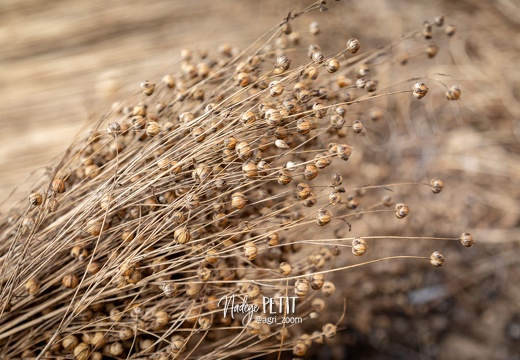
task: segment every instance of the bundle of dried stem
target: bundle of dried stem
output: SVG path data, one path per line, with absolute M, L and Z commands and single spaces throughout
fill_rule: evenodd
M 445 187 L 437 177 L 429 183 L 403 183 L 344 188 L 343 176 L 357 172 L 348 161 L 356 151 L 356 138 L 367 131 L 355 114 L 375 98 L 396 96 L 425 97 L 429 88 L 418 78 L 390 84 L 379 82 L 378 65 L 394 61 L 392 50 L 398 42 L 411 41 L 423 47 L 423 38 L 429 39 L 436 28 L 428 23 L 383 49 L 361 51 L 366 45 L 351 37 L 337 53 L 325 54 L 318 44 L 301 45 L 320 31 L 318 23 L 312 23 L 309 34 L 292 30 L 296 19 L 313 10 L 327 10 L 325 0 L 293 13 L 243 52 L 226 43 L 220 47 L 218 56 L 211 58 L 206 49 L 182 50 L 179 71 L 164 75 L 161 81 L 142 81 L 138 92 L 113 107 L 86 136 L 74 141 L 48 178 L 42 179 L 26 202 L 19 204 L 1 219 L 1 298 L 0 339 L 5 357 L 73 357 L 77 359 L 126 358 L 182 358 L 217 359 L 234 356 L 256 356 L 288 350 L 303 357 L 313 341 L 319 343 L 335 336 L 339 323 L 320 323 L 319 318 L 336 288 L 331 274 L 371 263 L 394 259 L 419 259 L 440 267 L 444 261 L 443 254 L 401 255 L 354 263 L 344 259 L 368 253 L 375 237 L 341 236 L 333 229 L 350 228 L 359 216 L 394 216 L 402 220 L 412 212 L 407 204 L 379 198 L 376 190 L 401 186 L 416 186 L 439 194 Z M 266 300 L 285 310 L 277 315 L 285 318 L 289 310 L 279 302 L 294 298 L 293 323 L 272 323 L 265 310 Z M 447 100 L 458 100 L 461 90 L 428 76 L 423 77 L 445 86 Z M 226 305 L 231 300 L 256 308 L 252 313 L 236 307 L 232 318 Z M 474 239 L 466 232 L 459 238 L 425 238 L 420 239 L 459 241 L 469 247 Z M 307 332 L 300 323 L 311 324 L 314 332 Z M 445 29 L 450 37 L 455 30 L 451 25 Z M 436 56 L 431 49 L 424 57 Z M 445 25 L 437 19 L 438 28 Z

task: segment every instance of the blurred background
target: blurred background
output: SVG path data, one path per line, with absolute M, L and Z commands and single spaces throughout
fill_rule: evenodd
M 373 152 L 359 161 L 361 177 L 384 183 L 399 181 L 422 181 L 438 175 L 447 185 L 440 197 L 426 204 L 410 190 L 411 208 L 422 206 L 404 230 L 382 220 L 375 223 L 361 221 L 361 229 L 385 228 L 385 234 L 458 237 L 463 231 L 472 232 L 477 243 L 471 250 L 445 245 L 451 256 L 441 271 L 413 263 L 365 267 L 342 280 L 337 311 L 331 317 L 337 319 L 342 310 L 342 296 L 347 299 L 347 311 L 341 335 L 318 353 L 324 358 L 396 359 L 520 359 L 520 123 L 520 78 L 517 61 L 520 50 L 520 4 L 514 0 L 477 1 L 425 1 L 417 2 L 381 0 L 368 1 L 329 1 L 329 12 L 312 12 L 297 23 L 304 34 L 312 21 L 318 21 L 323 29 L 315 40 L 331 52 L 341 48 L 349 37 L 359 37 L 364 49 L 381 48 L 438 15 L 445 15 L 447 23 L 457 26 L 457 34 L 450 41 L 439 39 L 440 54 L 434 59 L 418 61 L 405 71 L 399 67 L 391 75 L 395 83 L 413 76 L 448 75 L 446 83 L 460 85 L 463 99 L 456 103 L 442 101 L 444 94 L 438 92 L 419 109 L 410 105 L 386 104 L 397 132 L 383 144 L 368 146 Z M 165 74 L 179 67 L 180 49 L 204 47 L 216 54 L 218 45 L 228 43 L 243 49 L 272 27 L 280 23 L 289 11 L 303 8 L 313 1 L 169 1 L 165 0 L 85 1 L 2 0 L 0 6 L 0 199 L 7 199 L 0 208 L 4 209 L 25 194 L 24 186 L 30 187 L 30 173 L 44 169 L 63 153 L 78 132 L 96 122 L 112 105 L 137 91 L 142 80 L 158 81 Z M 403 252 L 417 245 L 406 243 L 378 248 L 379 255 Z M 19 185 L 23 187 L 17 194 L 7 197 Z

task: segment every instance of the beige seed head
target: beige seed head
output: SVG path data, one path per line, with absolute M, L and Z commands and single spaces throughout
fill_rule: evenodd
M 436 251 L 432 253 L 430 257 L 430 263 L 435 267 L 440 267 L 445 262 L 445 258 L 444 257 L 440 252 Z
M 463 246 L 467 247 L 471 247 L 474 243 L 474 241 L 473 236 L 469 233 L 464 232 L 460 237 L 460 240 Z
M 258 253 L 258 248 L 254 242 L 247 242 L 244 246 L 244 253 L 245 257 L 249 260 L 253 260 L 257 257 Z
M 368 247 L 365 239 L 357 237 L 358 238 L 353 239 L 352 244 L 352 251 L 355 256 L 360 256 L 364 255 Z

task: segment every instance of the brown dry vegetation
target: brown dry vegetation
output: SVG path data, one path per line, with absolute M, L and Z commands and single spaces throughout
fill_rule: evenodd
M 405 182 L 427 182 L 436 175 L 444 180 L 446 189 L 433 198 L 426 187 L 396 187 L 391 195 L 396 199 L 405 198 L 414 215 L 398 223 L 391 217 L 368 216 L 352 221 L 354 234 L 455 237 L 464 231 L 472 232 L 478 244 L 467 251 L 457 245 L 387 239 L 375 240 L 370 249 L 372 258 L 403 254 L 427 254 L 440 249 L 448 259 L 442 269 L 432 269 L 428 263 L 398 260 L 351 269 L 335 280 L 337 291 L 324 321 L 336 322 L 340 318 L 346 298 L 346 313 L 337 337 L 324 348 L 315 346 L 316 356 L 343 358 L 346 353 L 361 359 L 423 358 L 428 359 L 517 359 L 520 351 L 520 274 L 519 270 L 520 240 L 520 143 L 520 91 L 515 59 L 520 52 L 520 9 L 510 1 L 416 3 L 383 0 L 363 3 L 346 1 L 330 4 L 331 12 L 314 12 L 297 21 L 298 28 L 306 30 L 311 21 L 319 21 L 322 31 L 315 39 L 329 54 L 342 48 L 349 37 L 358 37 L 366 50 L 380 48 L 421 25 L 424 20 L 442 14 L 457 27 L 457 34 L 450 40 L 439 39 L 440 53 L 433 60 L 420 57 L 404 67 L 394 65 L 382 75 L 385 83 L 395 84 L 412 77 L 444 73 L 436 78 L 461 87 L 463 96 L 459 102 L 445 102 L 443 87 L 427 81 L 431 91 L 421 104 L 400 98 L 375 100 L 370 106 L 388 110 L 387 122 L 370 122 L 367 117 L 369 107 L 357 114 L 364 122 L 368 135 L 355 141 L 361 154 L 354 153 L 345 182 L 350 189 L 370 184 L 378 185 Z M 104 2 L 70 1 L 66 3 L 51 1 L 13 2 L 0 4 L 0 83 L 0 123 L 0 162 L 2 198 L 22 182 L 20 189 L 1 206 L 6 209 L 27 195 L 33 181 L 50 171 L 46 167 L 69 146 L 76 132 L 97 122 L 113 102 L 135 94 L 141 81 L 148 79 L 158 82 L 162 75 L 178 67 L 180 49 L 205 47 L 214 54 L 219 44 L 228 42 L 243 49 L 286 16 L 288 11 L 302 8 L 313 1 L 215 2 L 126 1 Z M 331 237 L 352 236 L 344 226 L 331 229 Z M 388 193 L 383 190 L 374 194 L 375 199 Z

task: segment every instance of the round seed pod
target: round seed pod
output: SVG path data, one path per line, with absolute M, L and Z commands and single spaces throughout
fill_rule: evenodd
M 425 22 L 423 26 L 422 33 L 425 39 L 427 39 L 427 40 L 432 38 L 432 25 L 427 22 Z
M 276 62 L 276 67 L 278 67 L 284 70 L 284 71 L 289 69 L 290 67 L 291 60 L 285 55 L 280 55 L 282 56 L 278 56 Z
M 161 286 L 161 289 L 166 297 L 170 298 L 175 296 L 178 292 L 178 284 L 173 283 L 169 282 Z
M 275 145 L 277 148 L 284 149 L 288 149 L 290 148 L 288 144 L 284 141 L 280 139 L 276 139 L 278 140 L 275 140 Z
M 29 197 L 29 203 L 34 206 L 38 206 L 42 204 L 43 200 L 43 196 L 39 193 L 31 193 Z
M 304 118 L 297 120 L 297 132 L 302 135 L 306 135 L 311 131 L 313 127 L 311 121 L 308 119 Z
M 467 247 L 471 247 L 474 243 L 474 241 L 473 237 L 470 233 L 466 233 L 466 232 L 461 235 L 460 240 L 463 246 Z
M 297 198 L 301 200 L 303 200 L 309 197 L 312 191 L 312 189 L 308 184 L 304 183 L 299 183 L 297 186 Z
M 243 141 L 236 144 L 235 149 L 237 155 L 239 159 L 243 160 L 247 160 L 252 154 L 253 151 L 251 147 L 248 142 L 244 141 Z
M 445 17 L 441 15 L 437 16 L 436 16 L 434 20 L 435 25 L 439 26 L 437 27 L 442 27 L 444 25 Z
M 321 289 L 322 293 L 325 297 L 328 297 L 334 294 L 336 289 L 334 283 L 333 283 L 330 281 L 325 281 Z
M 174 88 L 176 84 L 175 78 L 171 74 L 167 74 L 163 76 L 162 81 L 168 88 Z
M 319 226 L 323 226 L 327 224 L 331 221 L 332 217 L 331 212 L 325 209 L 320 209 L 317 214 L 317 223 Z
M 281 262 L 279 266 L 279 271 L 281 275 L 287 276 L 291 274 L 293 269 L 291 265 L 289 263 L 285 262 Z
M 335 191 L 330 194 L 329 195 L 329 202 L 330 204 L 335 206 L 340 204 L 342 199 L 340 193 L 337 191 Z
M 323 329 L 323 334 L 324 334 L 326 338 L 334 338 L 336 335 L 337 330 L 337 326 L 331 323 L 328 323 L 324 325 L 322 329 Z
M 305 343 L 298 341 L 293 345 L 292 352 L 293 350 L 293 355 L 300 357 L 301 357 L 305 356 L 306 352 L 307 352 L 308 348 Z
M 72 248 L 70 253 L 72 257 L 81 261 L 87 258 L 89 254 L 88 250 L 78 245 L 77 245 Z
M 251 111 L 247 111 L 242 114 L 240 119 L 242 124 L 245 126 L 247 126 L 251 125 L 255 123 L 257 119 L 255 113 Z
M 53 180 L 51 184 L 51 190 L 56 193 L 64 193 L 66 190 L 66 188 L 64 180 L 56 178 L 56 179 Z
M 246 330 L 248 334 L 248 335 L 257 336 L 260 332 L 260 323 L 256 321 L 250 321 L 246 326 Z
M 439 49 L 437 45 L 433 44 L 430 44 L 426 49 L 426 53 L 429 59 L 430 58 L 434 58 L 437 54 Z
M 269 246 L 275 246 L 279 244 L 280 243 L 280 239 L 278 233 L 272 231 L 267 234 L 267 242 Z
M 182 226 L 184 227 L 177 228 L 174 232 L 174 241 L 178 244 L 186 244 L 190 239 L 191 238 L 189 230 L 186 227 Z
M 271 165 L 265 161 L 263 160 L 261 160 L 257 165 L 259 172 L 260 175 L 264 176 L 268 175 L 269 171 L 269 170 L 271 167 Z
M 251 82 L 251 75 L 245 72 L 239 72 L 236 76 L 236 85 L 237 85 L 241 87 L 247 87 Z
M 90 346 L 83 342 L 81 342 L 74 348 L 73 353 L 74 356 L 76 360 L 87 360 L 89 359 L 90 351 Z
M 317 196 L 312 190 L 311 192 L 307 198 L 303 201 L 303 205 L 306 207 L 310 207 L 314 206 L 317 202 Z
M 347 161 L 350 157 L 353 148 L 351 146 L 344 144 L 339 144 L 337 148 L 337 154 L 342 160 Z
M 375 80 L 368 80 L 365 85 L 365 90 L 366 88 L 367 92 L 375 92 L 377 89 L 378 82 Z
M 242 192 L 236 192 L 231 195 L 231 206 L 236 209 L 243 209 L 245 206 L 247 202 L 247 200 L 245 196 Z
M 73 335 L 66 335 L 61 342 L 63 349 L 68 352 L 72 352 L 74 349 L 79 343 L 79 341 L 77 337 Z
M 325 153 L 316 154 L 314 163 L 315 165 L 318 169 L 322 169 L 330 165 L 331 161 L 330 160 L 329 154 L 325 152 Z
M 331 177 L 331 181 L 333 186 L 340 186 L 342 184 L 343 178 L 339 173 L 333 173 Z
M 313 52 L 311 56 L 311 59 L 315 62 L 319 64 L 323 63 L 325 57 L 324 56 L 323 52 L 318 50 L 318 51 Z
M 316 104 L 313 104 L 312 109 L 316 118 L 321 119 L 325 116 L 327 112 L 327 108 L 322 104 L 318 103 L 314 103 Z
M 140 87 L 142 88 L 144 94 L 148 96 L 152 95 L 155 89 L 155 84 L 154 84 L 149 81 L 144 81 L 140 83 Z
M 90 344 L 95 348 L 101 348 L 106 345 L 106 340 L 105 333 L 101 332 L 97 332 L 91 337 L 91 341 Z
M 418 82 L 414 84 L 412 88 L 414 97 L 418 99 L 422 99 L 427 93 L 428 92 L 428 88 L 424 83 Z
M 408 215 L 410 211 L 408 206 L 407 205 L 402 203 L 397 203 L 395 209 L 396 209 L 395 214 L 398 219 L 402 219 Z
M 210 279 L 211 275 L 211 271 L 209 268 L 205 267 L 199 267 L 197 270 L 197 274 L 198 278 L 202 281 L 206 281 Z
M 365 78 L 361 78 L 356 81 L 356 86 L 358 89 L 362 89 L 365 88 L 366 84 L 367 84 L 367 80 Z
M 313 310 L 319 313 L 321 313 L 325 308 L 325 301 L 321 298 L 316 298 L 312 300 L 312 306 Z
M 297 170 L 298 168 L 298 163 L 293 161 L 288 161 L 284 166 L 288 171 L 292 172 Z
M 190 284 L 186 284 L 186 286 L 185 293 L 191 298 L 196 298 L 200 292 L 202 288 L 202 284 L 200 283 L 188 283 Z
M 218 251 L 215 249 L 211 249 L 206 252 L 205 260 L 208 264 L 212 265 L 216 264 L 219 258 Z
M 250 284 L 248 287 L 246 292 L 249 298 L 252 299 L 256 299 L 261 293 L 260 287 L 256 284 Z
M 444 186 L 444 184 L 442 180 L 437 178 L 435 178 L 431 180 L 430 185 L 433 193 L 435 194 L 439 193 L 443 190 Z
M 235 149 L 236 145 L 238 142 L 236 138 L 232 136 L 227 138 L 224 141 L 224 145 L 226 149 L 233 150 Z
M 257 257 L 258 253 L 258 248 L 254 242 L 246 242 L 244 246 L 244 254 L 247 259 L 251 261 L 255 259 Z
M 318 168 L 313 164 L 308 164 L 305 166 L 304 175 L 305 179 L 310 180 L 314 179 L 318 174 Z
M 346 121 L 344 117 L 340 115 L 336 114 L 330 117 L 330 125 L 335 129 L 341 129 L 344 125 Z
M 444 263 L 445 259 L 443 255 L 440 252 L 436 251 L 432 253 L 430 257 L 430 263 L 435 267 L 440 267 Z
M 355 120 L 352 125 L 353 132 L 357 134 L 361 133 L 362 132 L 364 128 L 363 124 L 359 120 Z
M 360 46 L 360 41 L 354 38 L 352 38 L 348 40 L 346 46 L 347 50 L 351 52 L 351 53 L 355 53 L 359 50 Z
M 161 327 L 169 323 L 169 316 L 167 312 L 163 310 L 160 310 L 155 313 L 154 319 L 154 323 L 157 327 Z
M 117 341 L 110 344 L 109 350 L 109 354 L 114 357 L 118 357 L 123 354 L 124 350 L 124 348 L 121 342 Z
M 364 255 L 368 247 L 366 242 L 367 241 L 362 238 L 357 237 L 353 239 L 352 244 L 352 253 L 356 256 L 360 256 Z
M 267 125 L 271 127 L 275 127 L 279 125 L 280 124 L 282 120 L 282 116 L 281 112 L 275 109 L 268 109 L 265 114 L 265 120 Z
M 320 33 L 319 23 L 316 21 L 314 21 L 310 23 L 309 27 L 309 31 L 312 35 L 316 35 Z
M 356 196 L 352 196 L 354 195 L 350 196 L 349 196 L 347 200 L 347 208 L 351 210 L 357 209 L 359 207 L 360 203 L 359 198 Z
M 455 85 L 454 85 L 449 88 L 450 89 L 446 92 L 446 96 L 448 100 L 457 100 L 459 99 L 461 95 L 461 91 L 459 87 Z
M 447 27 L 446 25 L 445 32 L 449 37 L 453 36 L 456 32 L 456 27 L 453 25 L 448 25 Z
M 53 198 L 49 200 L 47 206 L 47 210 L 51 213 L 53 213 L 57 211 L 59 207 L 59 201 Z
M 334 73 L 338 71 L 340 67 L 340 65 L 339 61 L 335 58 L 330 58 L 332 59 L 327 60 L 326 64 L 326 68 L 329 73 Z
M 249 179 L 253 179 L 257 177 L 258 175 L 258 170 L 257 166 L 254 162 L 250 161 L 248 161 L 242 165 L 242 170 L 245 177 L 245 178 Z
M 161 132 L 161 128 L 159 124 L 158 123 L 154 121 L 151 121 L 147 124 L 146 129 L 146 134 L 151 137 L 155 137 L 156 136 Z
M 279 172 L 278 179 L 279 180 L 277 180 L 280 185 L 285 185 L 289 184 L 292 180 L 292 176 L 289 170 L 285 169 L 281 169 Z
M 271 97 L 276 97 L 280 96 L 283 92 L 284 91 L 284 87 L 282 83 L 278 81 L 272 81 L 269 85 L 269 92 Z
M 121 125 L 117 122 L 112 122 L 108 124 L 106 131 L 106 133 L 111 135 L 114 136 L 120 135 L 122 131 Z
M 309 284 L 308 280 L 304 279 L 298 279 L 295 283 L 294 289 L 295 293 L 298 297 L 303 297 L 307 295 L 309 290 Z
M 118 336 L 120 340 L 125 341 L 123 340 L 128 340 L 134 337 L 135 335 L 135 334 L 132 328 L 126 327 L 124 328 L 123 328 L 118 332 Z M 116 355 L 110 351 L 113 356 L 118 356 Z
M 146 125 L 146 120 L 143 116 L 139 115 L 137 115 L 133 117 L 130 122 L 133 128 L 138 130 L 143 129 Z
M 33 278 L 27 281 L 24 286 L 26 290 L 29 294 L 34 296 L 35 295 L 39 292 L 40 286 L 40 285 L 39 281 Z
M 87 270 L 90 274 L 96 274 L 101 270 L 101 266 L 96 262 L 92 262 L 88 265 Z
M 324 284 L 325 280 L 324 279 L 324 275 L 319 273 L 315 274 L 314 273 L 311 277 L 310 285 L 313 290 L 318 290 L 322 288 Z
M 197 321 L 199 326 L 200 326 L 200 330 L 204 331 L 209 329 L 211 327 L 212 323 L 211 318 L 207 316 L 201 316 L 203 317 L 199 317 Z

